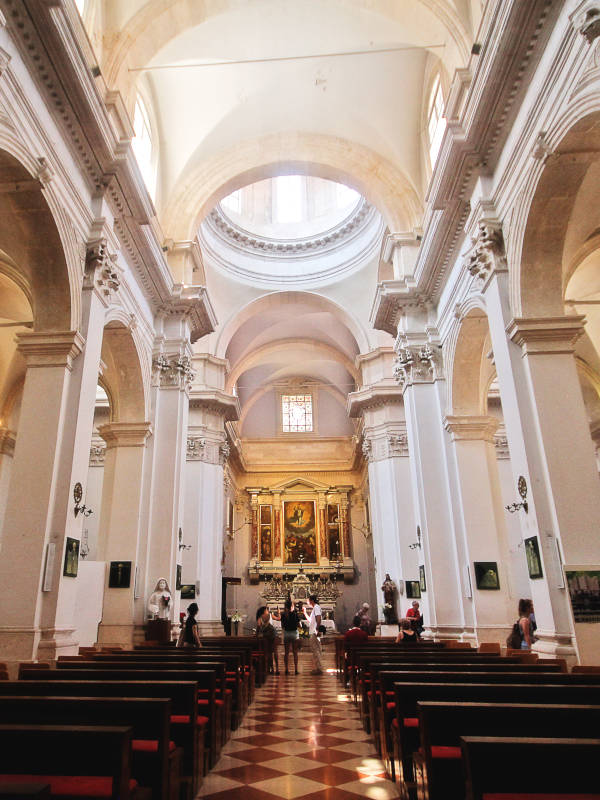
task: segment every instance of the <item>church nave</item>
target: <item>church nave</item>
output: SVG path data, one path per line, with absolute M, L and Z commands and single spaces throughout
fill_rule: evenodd
M 243 722 L 224 748 L 220 759 L 203 783 L 198 796 L 210 800 L 273 800 L 278 797 L 287 800 L 341 800 L 361 797 L 383 800 L 399 797 L 398 789 L 385 775 L 384 768 L 368 735 L 363 731 L 357 709 L 338 681 L 334 671 L 332 655 L 324 653 L 325 674 L 318 677 L 309 674 L 312 667 L 310 654 L 300 652 L 300 674 L 285 676 L 282 667 L 280 676 L 271 675 L 264 686 L 256 691 L 256 699 L 245 715 Z

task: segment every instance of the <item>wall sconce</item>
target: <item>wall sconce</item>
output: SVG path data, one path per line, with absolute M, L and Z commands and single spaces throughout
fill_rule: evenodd
M 422 549 L 421 539 L 422 537 L 420 526 L 418 524 L 417 529 L 417 541 L 413 543 L 408 545 L 409 549 L 414 550 L 418 548 L 418 549 Z
M 241 523 L 238 527 L 232 530 L 228 527 L 225 528 L 225 532 L 229 539 L 232 540 L 236 537 L 235 536 L 239 530 L 246 525 L 250 525 L 252 520 L 246 520 Z
M 518 493 L 522 499 L 521 502 L 515 502 L 505 506 L 506 510 L 510 513 L 514 513 L 522 509 L 528 514 L 528 510 L 527 493 L 528 489 L 526 481 L 523 476 L 519 476 L 517 485 Z
M 89 517 L 93 513 L 92 509 L 80 504 L 83 496 L 83 491 L 81 482 L 77 482 L 74 487 L 73 493 L 73 497 L 75 501 L 74 514 L 76 519 L 80 512 L 84 517 Z
M 184 550 L 189 550 L 191 549 L 191 545 L 185 545 L 183 542 L 183 536 L 181 527 L 179 528 L 178 539 L 178 549 L 179 551 Z

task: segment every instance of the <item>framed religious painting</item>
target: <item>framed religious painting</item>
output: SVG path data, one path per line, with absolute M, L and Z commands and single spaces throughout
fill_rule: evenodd
M 421 593 L 426 592 L 426 583 L 425 570 L 424 565 L 419 565 L 419 577 L 420 589 Z
M 420 581 L 418 580 L 405 580 L 406 596 L 409 599 L 417 599 L 421 598 L 421 594 Z
M 195 584 L 182 584 L 181 589 L 181 599 L 183 600 L 187 599 L 194 600 L 196 595 L 195 590 Z
M 499 590 L 500 586 L 497 562 L 474 562 L 474 566 L 476 585 L 477 590 Z
M 79 540 L 70 537 L 66 537 L 65 560 L 64 558 L 63 576 L 72 577 L 77 577 L 78 571 L 79 549 L 80 544 Z
M 111 561 L 109 569 L 109 580 L 108 584 L 109 588 L 130 588 L 132 561 Z
M 335 560 L 339 558 L 341 550 L 340 547 L 340 509 L 338 503 L 332 504 L 330 502 L 327 506 L 327 539 L 328 559 Z
M 298 500 L 298 501 L 284 501 L 284 555 L 286 563 L 293 563 L 316 564 L 317 560 L 315 501 Z
M 528 571 L 530 579 L 539 579 L 543 577 L 538 540 L 537 535 L 524 540 L 525 552 L 527 563 Z
M 268 505 L 264 504 L 259 506 L 260 530 L 260 560 L 266 562 L 273 561 L 273 512 L 272 505 Z
M 574 620 L 577 623 L 600 623 L 600 565 L 590 565 L 586 567 L 565 566 L 565 575 L 572 607 Z
M 182 565 L 178 564 L 176 566 L 176 590 L 180 590 L 181 588 Z

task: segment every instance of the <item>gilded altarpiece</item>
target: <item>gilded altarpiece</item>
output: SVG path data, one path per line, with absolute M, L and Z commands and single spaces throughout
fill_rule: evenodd
M 310 485 L 302 479 L 271 487 L 247 488 L 251 501 L 251 535 L 249 573 L 252 582 L 258 582 L 262 576 L 294 575 L 301 569 L 309 574 L 334 574 L 351 582 L 354 578 L 354 564 L 352 558 L 350 528 L 348 514 L 350 486 L 330 486 Z

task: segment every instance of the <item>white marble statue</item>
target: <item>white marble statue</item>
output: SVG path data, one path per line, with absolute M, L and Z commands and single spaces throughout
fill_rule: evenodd
M 171 606 L 171 595 L 167 580 L 164 578 L 159 578 L 156 584 L 154 592 L 151 595 L 148 602 L 148 611 L 152 618 L 165 619 L 169 619 Z

